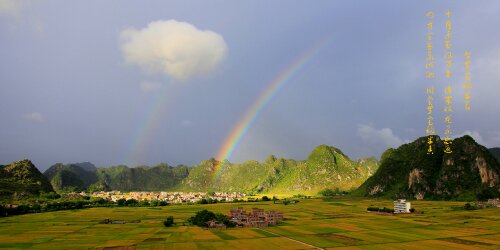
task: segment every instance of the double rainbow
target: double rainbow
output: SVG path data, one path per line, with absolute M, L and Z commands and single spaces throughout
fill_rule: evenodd
M 213 177 L 217 176 L 223 167 L 222 163 L 226 160 L 230 159 L 232 155 L 244 136 L 252 126 L 263 109 L 273 98 L 297 73 L 301 69 L 327 44 L 331 41 L 332 37 L 328 36 L 300 54 L 271 81 L 265 88 L 254 103 L 250 106 L 241 118 L 236 125 L 226 137 L 223 144 L 218 151 L 216 158 L 220 163 L 216 167 Z M 151 101 L 150 107 L 141 121 L 144 121 L 138 127 L 135 139 L 132 143 L 131 151 L 126 162 L 133 163 L 140 161 L 143 156 L 144 157 L 147 144 L 151 141 L 154 136 L 156 131 L 161 130 L 158 113 L 164 113 L 168 103 L 167 93 L 159 93 L 154 100 Z

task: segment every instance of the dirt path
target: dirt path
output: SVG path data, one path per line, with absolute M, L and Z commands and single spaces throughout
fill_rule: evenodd
M 300 243 L 306 245 L 315 249 L 320 249 L 324 250 L 324 248 L 319 247 L 309 244 L 308 243 L 293 239 L 276 233 L 272 232 L 259 228 L 258 229 L 271 234 L 276 235 L 276 236 L 285 238 L 292 241 Z

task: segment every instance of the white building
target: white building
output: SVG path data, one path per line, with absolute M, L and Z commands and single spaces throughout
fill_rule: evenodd
M 410 210 L 411 206 L 410 202 L 409 202 L 404 199 L 399 199 L 395 201 L 394 202 L 394 213 L 410 213 Z

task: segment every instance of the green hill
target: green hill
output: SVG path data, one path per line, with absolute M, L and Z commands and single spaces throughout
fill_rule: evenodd
M 500 148 L 498 147 L 494 147 L 496 148 L 492 148 L 488 149 L 493 156 L 500 162 Z
M 173 167 L 163 163 L 153 167 L 144 166 L 133 168 L 129 168 L 126 166 L 119 166 L 104 168 L 98 168 L 96 172 L 99 180 L 112 190 L 129 191 L 161 191 L 170 190 L 179 184 L 188 174 L 188 168 L 184 166 Z
M 232 163 L 226 160 L 222 162 L 212 159 L 202 161 L 197 165 L 191 167 L 183 166 L 172 167 L 165 164 L 160 164 L 154 167 L 142 166 L 131 168 L 124 165 L 101 168 L 95 168 L 91 163 L 62 164 L 58 163 L 49 168 L 44 174 L 50 181 L 57 191 L 85 190 L 156 191 L 178 190 L 183 191 L 205 191 L 256 192 L 317 192 L 325 188 L 336 188 L 346 191 L 358 187 L 378 168 L 378 163 L 374 157 L 353 161 L 340 150 L 326 145 L 320 145 L 313 150 L 307 160 L 296 160 L 280 158 L 271 155 L 263 162 L 252 160 L 239 164 Z
M 380 166 L 374 175 L 370 178 L 353 193 L 356 195 L 373 196 L 417 198 L 450 199 L 464 199 L 471 200 L 477 197 L 496 196 L 500 195 L 500 165 L 488 149 L 478 144 L 469 136 L 465 136 L 452 141 L 452 154 L 445 154 L 443 141 L 437 136 L 435 154 L 427 154 L 427 137 L 422 137 L 411 143 L 403 145 L 396 149 L 387 149 L 381 157 Z
M 97 168 L 90 163 L 82 163 L 70 164 L 64 165 L 59 163 L 52 166 L 43 173 L 50 181 L 55 190 L 60 191 L 82 191 L 86 190 L 97 191 L 117 190 L 124 191 L 154 191 L 169 190 L 178 185 L 188 174 L 189 168 L 184 166 L 174 167 L 165 164 L 160 164 L 154 167 L 142 166 L 134 168 L 130 168 L 124 165 L 100 168 Z
M 234 164 L 227 161 L 219 162 L 213 159 L 206 161 L 202 161 L 199 165 L 192 167 L 187 177 L 179 188 L 189 190 L 211 190 L 257 192 L 299 192 L 303 191 L 316 192 L 322 189 L 337 187 L 342 190 L 347 190 L 360 186 L 379 165 L 374 159 L 355 162 L 351 160 L 337 148 L 321 145 L 314 149 L 305 161 L 288 160 L 271 155 L 262 163 L 253 160 L 238 164 Z
M 5 197 L 20 197 L 28 195 L 35 195 L 41 192 L 53 192 L 53 189 L 50 183 L 33 164 L 30 160 L 23 160 L 21 161 L 17 161 L 5 166 L 0 167 L 0 196 Z
M 90 185 L 97 182 L 98 178 L 96 172 L 97 168 L 92 164 L 87 162 L 83 163 L 68 164 L 64 165 L 60 163 L 55 164 L 45 171 L 44 174 L 51 183 L 54 189 L 57 191 L 65 190 L 69 191 L 73 190 L 78 191 L 86 190 Z

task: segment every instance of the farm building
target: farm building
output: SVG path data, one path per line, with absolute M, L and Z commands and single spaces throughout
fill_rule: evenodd
M 394 213 L 409 213 L 410 211 L 411 206 L 410 202 L 406 201 L 406 199 L 399 199 L 395 201 L 394 202 Z
M 500 199 L 498 198 L 494 199 L 488 199 L 487 204 L 490 206 L 496 207 L 500 207 Z

